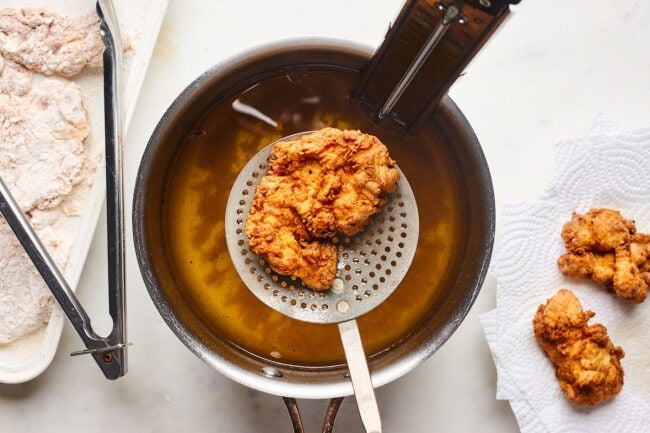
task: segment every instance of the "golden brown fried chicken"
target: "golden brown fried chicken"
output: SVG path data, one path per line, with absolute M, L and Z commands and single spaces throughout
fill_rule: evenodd
M 245 226 L 251 250 L 255 253 L 266 257 L 272 269 L 280 274 L 298 276 L 306 286 L 314 290 L 325 290 L 331 286 L 336 272 L 336 248 L 329 239 L 337 233 L 352 235 L 363 230 L 372 216 L 380 210 L 387 200 L 386 196 L 395 190 L 399 175 L 385 145 L 373 136 L 354 131 L 327 128 L 304 136 L 297 140 L 280 142 L 273 146 L 269 159 L 269 171 L 257 188 Z
M 589 278 L 598 283 L 608 284 L 612 282 L 615 271 L 615 254 L 611 252 L 602 254 L 587 252 L 582 253 L 571 253 L 563 254 L 558 260 L 558 264 L 562 273 L 568 276 L 585 278 Z
M 292 203 L 287 198 L 286 190 L 291 188 L 291 182 L 281 177 L 268 175 L 262 178 L 252 203 L 251 211 L 244 227 L 249 240 L 249 247 L 256 254 L 265 256 L 272 269 L 283 275 L 294 275 L 302 280 L 305 285 L 316 290 L 328 289 L 335 275 L 337 258 L 335 245 L 330 242 L 323 242 L 313 239 L 299 216 L 293 209 Z
M 399 179 L 399 175 L 385 145 L 379 141 L 377 137 L 352 130 L 343 131 L 333 128 L 325 128 L 315 133 L 303 136 L 298 140 L 277 143 L 271 152 L 269 163 L 269 174 L 288 177 L 293 181 L 291 194 L 298 197 L 293 206 L 307 226 L 309 231 L 316 237 L 330 237 L 339 232 L 346 235 L 352 235 L 363 230 L 372 215 L 378 212 L 385 203 L 387 194 L 393 192 Z
M 588 320 L 596 314 L 590 311 L 585 312 L 576 296 L 570 290 L 560 289 L 557 294 L 547 300 L 546 305 L 540 305 L 533 320 L 534 335 L 541 347 L 556 367 L 556 374 L 562 390 L 570 401 L 579 404 L 595 405 L 618 394 L 623 387 L 623 371 L 620 361 L 624 356 L 624 351 L 619 347 L 614 346 L 607 334 L 607 329 L 601 324 L 587 325 Z
M 563 226 L 562 235 L 567 251 L 572 252 L 592 251 L 593 252 L 607 252 L 627 242 L 631 236 L 636 230 L 634 221 L 624 219 L 619 211 L 604 208 L 600 209 L 593 209 L 582 215 L 574 212 L 570 221 Z
M 616 257 L 615 271 L 613 277 L 613 288 L 617 295 L 627 300 L 639 303 L 646 299 L 650 282 L 650 239 L 650 235 L 638 233 L 631 237 L 630 242 L 624 245 L 617 247 L 615 251 Z
M 598 283 L 604 284 L 612 289 L 618 296 L 627 301 L 639 303 L 646 299 L 650 282 L 650 236 L 636 232 L 635 221 L 624 219 L 619 211 L 608 209 L 593 209 L 583 215 L 574 213 L 570 221 L 563 226 L 562 235 L 567 252 L 558 258 L 558 264 L 562 273 L 572 277 L 589 278 Z

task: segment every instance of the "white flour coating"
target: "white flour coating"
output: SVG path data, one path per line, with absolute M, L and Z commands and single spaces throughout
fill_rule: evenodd
M 35 75 L 30 69 L 44 73 L 73 74 L 88 64 L 96 66 L 97 50 L 89 51 L 100 40 L 97 19 L 91 14 L 81 19 L 58 17 L 45 11 L 26 11 L 4 10 L 0 12 L 0 51 L 4 56 L 0 55 L 0 175 L 60 269 L 64 271 L 71 249 L 71 240 L 62 235 L 56 228 L 61 216 L 81 214 L 80 197 L 90 186 L 101 155 L 88 156 L 85 144 L 89 126 L 79 86 L 73 82 L 62 78 L 34 79 Z M 48 323 L 55 302 L 50 292 L 4 219 L 0 215 L 0 345 L 8 344 Z
M 45 209 L 33 208 L 28 214 L 32 226 L 37 228 L 55 224 L 58 220 L 64 216 L 80 216 L 84 209 L 84 203 L 90 190 L 93 186 L 96 175 L 96 171 L 102 160 L 103 154 L 99 152 L 95 152 L 86 156 L 82 169 L 83 177 L 83 181 L 73 187 L 69 194 L 63 197 L 59 205 L 51 208 Z
M 4 59 L 0 53 L 0 94 L 14 95 L 18 95 L 18 96 L 26 94 L 31 88 L 33 76 L 33 73 L 22 66 L 12 61 Z
M 35 208 L 46 209 L 59 205 L 63 198 L 71 192 L 72 188 L 83 180 L 83 168 L 85 153 L 84 141 L 88 134 L 88 123 L 79 87 L 73 82 L 55 79 L 46 79 L 39 83 L 26 96 L 0 95 L 0 171 L 5 182 L 13 187 L 11 191 L 25 213 Z
M 4 219 L 0 216 L 0 273 L 0 345 L 10 343 L 48 322 L 55 302 L 53 297 L 27 255 Z M 59 267 L 63 267 L 67 261 L 71 248 L 70 242 L 60 238 L 54 230 L 48 226 L 38 231 L 39 236 L 50 254 Z
M 48 75 L 56 74 L 68 77 L 76 75 L 86 66 L 97 68 L 102 66 L 102 55 L 105 48 L 99 32 L 99 19 L 96 13 L 91 12 L 79 17 L 66 17 L 55 14 L 43 9 L 5 9 L 0 11 L 0 51 L 7 58 L 23 65 L 31 70 Z

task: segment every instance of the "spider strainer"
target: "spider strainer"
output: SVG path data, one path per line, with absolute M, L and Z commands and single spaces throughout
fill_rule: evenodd
M 413 192 L 404 174 L 399 168 L 400 178 L 395 192 L 390 195 L 387 203 L 381 211 L 373 217 L 363 232 L 352 236 L 337 236 L 332 239 L 337 247 L 337 274 L 330 290 L 316 292 L 304 286 L 299 279 L 278 274 L 271 269 L 266 260 L 250 251 L 244 227 L 256 189 L 268 169 L 268 160 L 273 145 L 279 141 L 296 140 L 305 132 L 288 136 L 271 144 L 260 151 L 248 162 L 237 177 L 230 193 L 225 212 L 225 231 L 227 244 L 232 261 L 242 280 L 258 299 L 276 311 L 298 320 L 316 323 L 338 323 L 352 382 L 362 419 L 368 432 L 381 432 L 379 415 L 358 328 L 354 319 L 372 310 L 392 294 L 406 274 L 415 253 L 419 231 L 419 217 Z
M 400 283 L 412 261 L 418 240 L 419 224 L 418 212 L 412 189 L 401 170 L 397 188 L 381 212 L 374 216 L 364 231 L 352 236 L 341 235 L 333 238 L 338 250 L 338 261 L 336 278 L 331 289 L 319 292 L 313 291 L 303 285 L 299 279 L 275 273 L 269 266 L 265 259 L 254 254 L 249 248 L 244 226 L 256 188 L 267 171 L 268 159 L 273 143 L 256 154 L 241 171 L 234 184 L 226 207 L 225 224 L 226 239 L 233 263 L 244 283 L 259 299 L 270 307 L 292 318 L 313 323 L 337 323 L 358 317 L 370 311 L 386 299 Z M 296 139 L 295 134 L 281 140 Z

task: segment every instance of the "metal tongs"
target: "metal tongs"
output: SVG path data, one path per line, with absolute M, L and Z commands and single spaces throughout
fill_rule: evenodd
M 62 274 L 46 250 L 1 178 L 0 181 L 0 211 L 15 234 L 87 348 L 70 355 L 91 354 L 107 379 L 116 379 L 127 373 L 126 335 L 125 316 L 124 226 L 122 166 L 122 133 L 123 121 L 119 93 L 119 82 L 118 77 L 122 62 L 122 48 L 117 18 L 111 0 L 97 0 L 96 10 L 101 20 L 100 29 L 102 38 L 106 46 L 103 56 L 104 78 L 105 152 L 108 255 L 108 276 L 109 312 L 113 321 L 113 329 L 107 337 L 101 337 L 92 330 L 91 321 Z

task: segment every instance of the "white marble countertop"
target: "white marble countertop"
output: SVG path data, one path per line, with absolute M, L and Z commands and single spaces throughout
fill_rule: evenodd
M 545 187 L 553 173 L 552 143 L 582 134 L 597 114 L 604 113 L 624 128 L 650 126 L 650 39 L 647 32 L 650 3 L 631 0 L 610 1 L 600 0 L 523 0 L 511 17 L 477 57 L 450 93 L 472 124 L 482 144 L 493 175 L 497 204 L 534 199 Z M 163 322 L 144 288 L 133 250 L 129 217 L 127 231 L 129 340 L 135 344 L 129 350 L 129 374 L 115 382 L 106 381 L 90 357 L 69 358 L 68 354 L 82 345 L 70 325 L 66 325 L 59 350 L 51 366 L 40 377 L 21 385 L 0 385 L 0 430 L 10 432 L 90 432 L 94 431 L 155 432 L 291 432 L 291 425 L 282 399 L 245 388 L 214 371 L 189 352 Z M 157 121 L 176 95 L 202 71 L 234 54 L 269 41 L 300 36 L 327 36 L 377 46 L 403 3 L 399 0 L 333 0 L 317 3 L 295 0 L 203 1 L 171 1 L 125 144 L 125 166 L 128 207 L 141 154 Z M 477 316 L 495 307 L 495 283 L 489 275 L 471 312 L 450 340 L 429 360 L 403 378 L 377 390 L 385 432 L 515 432 L 519 429 L 507 402 L 495 400 L 496 372 Z M 107 327 L 102 308 L 105 297 L 105 233 L 101 219 L 77 293 L 100 329 Z M 348 398 L 340 411 L 334 431 L 350 433 L 363 432 L 353 399 Z M 307 432 L 319 431 L 327 401 L 300 400 Z

